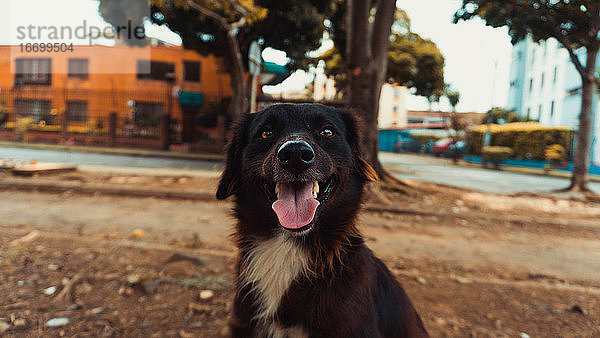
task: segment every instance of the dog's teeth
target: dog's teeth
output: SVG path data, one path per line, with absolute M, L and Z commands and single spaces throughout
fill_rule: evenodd
M 319 191 L 319 185 L 317 181 L 314 181 L 313 184 L 313 198 L 315 198 L 316 199 L 318 195 Z
M 276 194 L 278 199 L 279 199 L 280 187 L 279 183 L 277 183 L 275 188 L 275 192 Z

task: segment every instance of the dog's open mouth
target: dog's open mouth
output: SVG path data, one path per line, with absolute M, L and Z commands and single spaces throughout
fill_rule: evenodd
M 322 183 L 315 181 L 306 182 L 276 183 L 274 187 L 274 194 L 269 194 L 273 201 L 272 208 L 276 214 L 280 224 L 283 228 L 294 231 L 300 231 L 310 226 L 313 222 L 317 213 L 318 207 L 327 200 L 331 191 L 333 186 L 331 181 Z M 325 189 L 320 188 L 324 185 Z

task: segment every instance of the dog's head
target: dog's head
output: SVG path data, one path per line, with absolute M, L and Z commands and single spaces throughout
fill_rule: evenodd
M 356 119 L 349 113 L 318 104 L 304 104 L 300 105 L 282 104 L 273 106 L 254 114 L 246 114 L 233 128 L 233 137 L 228 146 L 226 166 L 217 191 L 217 199 L 224 199 L 231 195 L 236 195 L 236 210 L 239 218 L 250 224 L 259 223 L 260 231 L 266 234 L 283 229 L 298 235 L 305 235 L 316 229 L 323 231 L 331 224 L 347 223 L 354 218 L 361 198 L 363 186 L 367 181 L 377 179 L 374 170 L 361 158 Z

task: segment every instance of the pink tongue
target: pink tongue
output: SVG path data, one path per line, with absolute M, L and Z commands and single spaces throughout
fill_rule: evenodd
M 309 224 L 314 218 L 316 209 L 320 202 L 313 198 L 312 193 L 313 182 L 307 182 L 299 185 L 280 183 L 279 192 L 279 199 L 272 204 L 273 209 L 277 215 L 280 223 L 284 228 L 293 229 L 297 229 Z

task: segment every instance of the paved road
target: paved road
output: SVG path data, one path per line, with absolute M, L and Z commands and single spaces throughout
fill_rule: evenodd
M 429 181 L 437 183 L 441 183 L 496 193 L 510 193 L 522 191 L 544 191 L 557 190 L 568 186 L 569 180 L 565 178 L 548 177 L 514 173 L 503 171 L 461 167 L 452 165 L 450 161 L 431 157 L 408 154 L 380 153 L 380 159 L 383 164 L 395 168 L 394 174 L 399 178 Z M 596 192 L 600 193 L 600 183 L 592 182 L 589 187 Z
M 221 167 L 220 161 L 177 159 L 159 158 L 140 156 L 133 156 L 71 152 L 47 150 L 5 147 L 0 147 L 0 158 L 9 159 L 19 161 L 29 161 L 34 160 L 42 162 L 56 162 L 74 164 L 79 165 L 83 164 L 92 165 L 101 165 L 117 167 L 134 167 L 157 168 L 196 169 L 210 170 Z
M 394 167 L 396 176 L 400 178 L 421 180 L 447 184 L 497 193 L 509 193 L 521 191 L 544 191 L 554 190 L 566 187 L 569 183 L 567 179 L 542 176 L 527 175 L 508 172 L 455 166 L 445 159 L 407 154 L 381 153 L 380 158 L 383 164 Z M 100 165 L 118 167 L 170 168 L 214 170 L 222 167 L 220 162 L 216 161 L 156 158 L 150 157 L 67 152 L 59 151 L 4 147 L 0 147 L 0 158 L 5 158 L 22 161 L 35 161 L 60 162 L 83 165 Z M 600 194 L 600 183 L 591 183 L 590 187 Z

